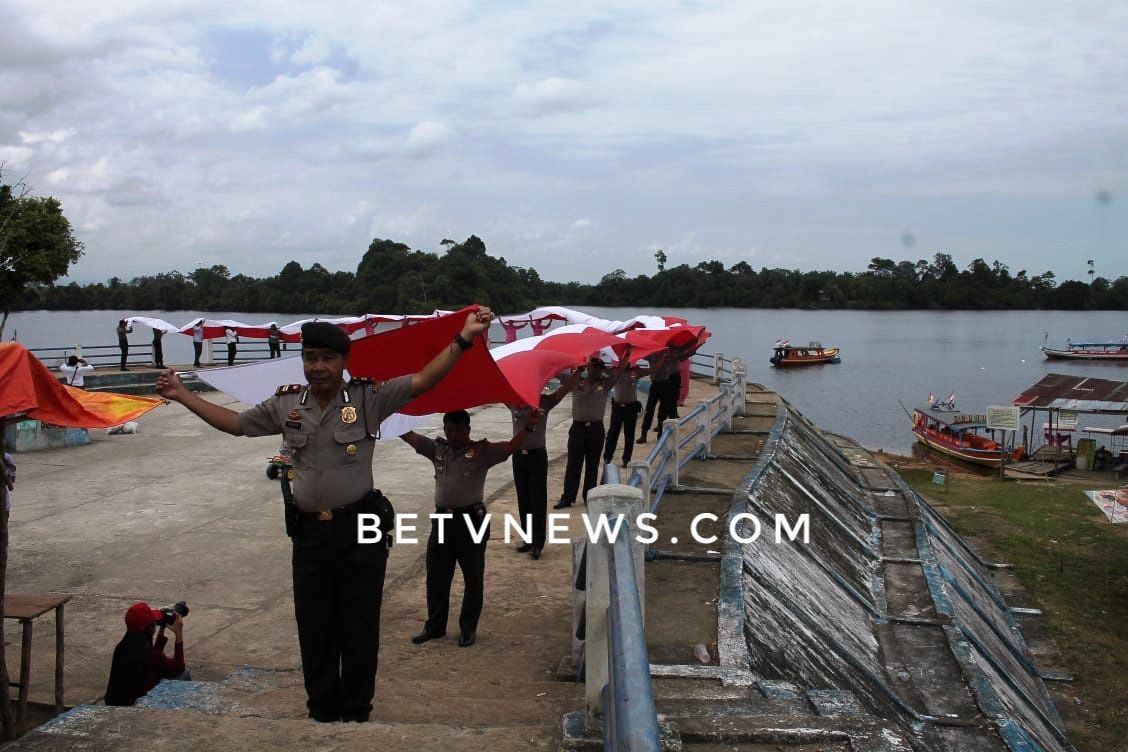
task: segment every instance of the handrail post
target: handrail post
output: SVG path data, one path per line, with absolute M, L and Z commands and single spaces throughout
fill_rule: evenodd
M 740 358 L 733 358 L 733 380 L 736 391 L 734 398 L 737 416 L 744 416 L 746 412 L 746 367 L 744 361 Z
M 702 451 L 701 459 L 705 459 L 711 452 L 712 426 L 711 411 L 711 407 L 708 401 L 704 400 L 699 400 L 698 405 L 702 408 L 697 420 L 701 430 L 700 442 Z
M 83 357 L 82 354 L 82 348 L 81 344 L 76 344 L 75 347 L 75 356 L 81 359 Z
M 679 420 L 675 419 L 668 419 L 662 423 L 662 432 L 668 435 L 666 444 L 668 454 L 672 459 L 672 468 L 670 469 L 671 479 L 671 484 L 676 488 L 679 484 L 679 433 L 678 428 L 679 424 Z
M 214 363 L 213 354 L 213 341 L 210 339 L 205 339 L 201 363 L 204 364 L 211 365 Z
M 653 492 L 653 488 L 650 464 L 644 461 L 634 460 L 627 465 L 627 481 L 637 471 L 641 477 L 640 489 L 643 494 L 643 499 L 645 507 L 648 511 L 651 503 Z
M 713 374 L 712 383 L 715 385 L 720 383 L 723 369 L 724 357 L 723 353 L 719 352 L 714 354 Z
M 597 526 L 599 518 L 606 516 L 609 524 L 613 529 L 615 518 L 625 516 L 624 524 L 618 528 L 620 535 L 629 535 L 640 602 L 644 604 L 644 549 L 635 539 L 635 521 L 643 510 L 642 491 L 627 485 L 607 484 L 596 487 L 589 492 L 586 513 L 591 521 L 590 525 L 599 535 L 598 539 L 589 543 L 586 567 L 587 583 L 585 611 L 585 706 L 588 732 L 602 728 L 603 716 L 601 693 L 609 678 L 607 609 L 610 604 L 610 586 L 609 582 L 611 557 L 607 529 Z M 643 635 L 627 635 L 625 639 L 644 639 Z

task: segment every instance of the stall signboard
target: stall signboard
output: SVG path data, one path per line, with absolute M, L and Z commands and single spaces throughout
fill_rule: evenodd
M 1020 408 L 1013 406 L 988 406 L 986 423 L 989 429 L 996 430 L 1014 431 L 1018 430 L 1020 417 Z

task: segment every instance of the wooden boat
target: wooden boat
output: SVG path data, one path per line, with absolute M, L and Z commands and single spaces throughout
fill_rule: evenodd
M 913 432 L 920 443 L 943 454 L 976 464 L 998 468 L 1006 456 L 1001 445 L 987 436 L 977 432 L 987 430 L 985 414 L 971 414 L 958 411 L 954 405 L 954 399 L 950 398 L 947 402 L 933 402 L 927 407 L 916 408 L 913 412 Z M 1015 457 L 1021 456 L 1023 447 L 1015 451 Z
M 770 361 L 775 367 L 783 367 L 813 365 L 827 363 L 840 363 L 839 348 L 833 347 L 824 347 L 820 342 L 812 341 L 806 346 L 792 346 L 789 341 L 776 341 L 773 355 Z
M 1040 348 L 1047 359 L 1057 359 L 1128 362 L 1128 340 L 1122 340 L 1118 342 L 1093 342 L 1067 343 L 1067 349 L 1053 348 L 1044 345 Z

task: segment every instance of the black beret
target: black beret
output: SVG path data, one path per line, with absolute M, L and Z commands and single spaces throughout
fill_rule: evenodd
M 350 349 L 350 340 L 347 334 L 335 325 L 327 322 L 309 322 L 302 325 L 301 331 L 303 347 L 316 348 L 326 348 L 347 356 Z

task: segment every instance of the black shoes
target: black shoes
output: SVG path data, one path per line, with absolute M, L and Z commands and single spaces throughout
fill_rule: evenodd
M 319 710 L 318 711 L 310 710 L 307 716 L 318 723 L 333 723 L 341 720 L 340 714 L 329 711 Z
M 340 720 L 346 723 L 369 723 L 370 713 L 366 712 L 360 712 L 358 713 L 342 713 Z
M 446 633 L 444 632 L 435 633 L 425 629 L 422 632 L 412 637 L 411 642 L 418 645 L 434 639 L 438 639 L 444 637 Z
M 647 443 L 647 439 L 645 435 L 640 435 L 636 441 L 636 443 L 641 444 L 645 444 Z
M 573 502 L 565 502 L 564 500 L 560 500 L 560 501 L 553 505 L 553 509 L 563 509 L 571 506 Z
M 542 549 L 538 547 L 533 547 L 530 554 L 532 559 L 537 560 L 541 557 Z
M 458 642 L 459 647 L 468 647 L 472 645 L 476 642 L 476 632 L 468 632 L 460 635 Z
M 519 546 L 516 550 L 517 553 L 526 553 L 534 549 L 531 543 L 526 543 Z

